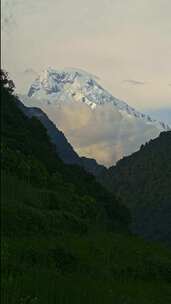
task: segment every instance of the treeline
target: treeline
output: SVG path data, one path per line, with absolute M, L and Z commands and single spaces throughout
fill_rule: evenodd
M 160 240 L 171 244 L 171 220 L 170 222 L 171 214 L 171 131 L 161 133 L 159 137 L 142 146 L 140 150 L 128 157 L 126 157 L 119 161 L 115 167 L 111 167 L 106 174 L 100 177 L 102 183 L 106 185 L 107 188 L 114 193 L 124 201 L 126 206 L 131 210 L 133 221 L 133 226 L 132 224 L 133 231 L 150 239 Z

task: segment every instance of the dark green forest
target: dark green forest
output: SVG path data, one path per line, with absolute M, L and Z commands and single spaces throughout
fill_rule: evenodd
M 35 118 L 27 118 L 18 107 L 18 98 L 14 94 L 14 83 L 8 79 L 8 74 L 1 71 L 1 238 L 1 302 L 5 304 L 34 304 L 51 304 L 60 303 L 75 304 L 79 303 L 154 304 L 171 303 L 171 253 L 170 249 L 156 242 L 150 242 L 130 234 L 131 216 L 128 208 L 124 206 L 124 201 L 119 199 L 117 193 L 111 193 L 98 183 L 95 178 L 78 166 L 64 164 L 57 154 L 55 148 L 51 142 L 43 125 Z
M 112 167 L 100 177 L 102 183 L 111 191 L 120 198 L 131 211 L 132 219 L 132 230 L 148 239 L 159 240 L 168 244 L 171 246 L 171 131 L 161 133 L 159 137 L 142 146 L 140 150 L 128 157 L 126 157 L 119 161 L 115 167 Z

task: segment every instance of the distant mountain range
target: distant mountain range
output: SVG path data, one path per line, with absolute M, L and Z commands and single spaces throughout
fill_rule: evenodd
M 80 155 L 95 159 L 101 164 L 107 166 L 111 166 L 124 156 L 129 155 L 139 149 L 141 145 L 153 138 L 157 137 L 161 131 L 166 131 L 170 130 L 170 126 L 162 122 L 153 119 L 149 116 L 141 113 L 137 111 L 124 102 L 114 97 L 102 87 L 94 76 L 81 70 L 73 69 L 56 70 L 49 68 L 41 73 L 39 77 L 31 85 L 27 96 L 20 97 L 27 106 L 38 107 L 42 109 L 59 129 L 63 131 L 66 137 L 72 145 L 77 153 Z

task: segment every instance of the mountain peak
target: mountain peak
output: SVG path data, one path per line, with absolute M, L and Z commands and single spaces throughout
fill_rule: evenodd
M 41 72 L 39 76 L 33 83 L 28 93 L 28 96 L 31 97 L 38 93 L 43 92 L 48 95 L 51 94 L 58 93 L 68 84 L 72 85 L 77 83 L 77 88 L 78 90 L 78 85 L 80 82 L 80 86 L 87 81 L 92 78 L 92 75 L 91 75 L 86 72 L 81 70 L 68 68 L 61 70 L 57 70 L 50 67 Z
M 53 104 L 60 101 L 69 100 L 82 102 L 94 109 L 98 106 L 109 104 L 115 107 L 123 116 L 132 117 L 139 119 L 144 122 L 148 124 L 153 124 L 161 131 L 167 131 L 171 128 L 166 124 L 153 119 L 148 115 L 140 113 L 130 106 L 125 102 L 116 98 L 99 84 L 97 77 L 83 70 L 74 68 L 66 68 L 59 70 L 49 67 L 42 71 L 39 76 L 33 83 L 30 88 L 28 93 L 28 97 L 35 97 L 39 100 L 43 100 L 49 104 Z

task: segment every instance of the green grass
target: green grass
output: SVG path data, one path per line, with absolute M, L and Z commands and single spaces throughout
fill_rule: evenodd
M 74 303 L 110 303 L 123 304 L 130 303 L 155 304 L 160 303 L 169 304 L 171 299 L 171 264 L 170 251 L 155 244 L 151 245 L 141 240 L 134 237 L 113 234 L 109 235 L 88 235 L 83 237 L 71 234 L 65 235 L 55 238 L 36 238 L 4 239 L 3 250 L 3 260 L 2 303 L 22 303 L 21 298 L 24 303 Z
M 164 284 L 159 281 L 147 282 L 139 280 L 131 280 L 133 279 L 125 280 L 113 279 L 109 280 L 89 277 L 77 274 L 61 275 L 52 271 L 42 270 L 32 271 L 28 270 L 27 273 L 20 276 L 14 279 L 10 277 L 5 283 L 8 287 L 8 289 L 4 289 L 4 293 L 2 295 L 2 303 L 8 304 L 23 303 L 29 303 L 54 304 L 58 303 L 61 304 L 94 303 L 103 304 L 107 303 L 126 304 L 170 304 L 171 291 L 169 283 Z
M 1 299 L 3 304 L 59 303 L 87 303 L 146 304 L 170 304 L 171 300 L 171 254 L 170 250 L 156 243 L 145 242 L 141 239 L 126 233 L 110 232 L 95 222 L 93 227 L 87 218 L 82 219 L 75 205 L 68 209 L 67 201 L 62 202 L 62 197 L 58 198 L 57 192 L 35 188 L 27 183 L 5 173 L 2 179 L 2 228 L 3 236 L 1 244 L 2 288 Z M 72 199 L 69 204 L 74 204 Z

